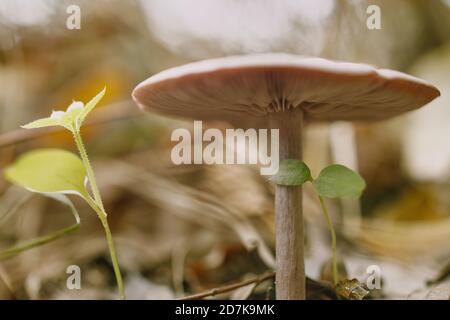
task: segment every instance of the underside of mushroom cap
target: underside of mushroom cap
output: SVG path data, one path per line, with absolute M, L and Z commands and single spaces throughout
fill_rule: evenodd
M 133 98 L 142 109 L 173 116 L 192 118 L 198 120 L 223 120 L 237 123 L 248 122 L 257 124 L 265 120 L 270 113 L 296 108 L 303 109 L 306 121 L 361 120 L 379 120 L 389 118 L 425 105 L 440 95 L 439 91 L 432 85 L 422 80 L 397 71 L 376 68 L 370 65 L 341 62 L 336 62 L 320 58 L 311 58 L 279 53 L 271 53 L 229 57 L 200 61 L 169 69 L 153 76 L 139 84 L 133 91 Z

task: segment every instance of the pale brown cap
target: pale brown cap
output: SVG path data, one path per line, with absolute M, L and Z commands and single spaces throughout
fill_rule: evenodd
M 370 65 L 331 61 L 325 59 L 304 57 L 278 53 L 226 57 L 200 61 L 169 69 L 153 76 L 139 84 L 133 91 L 133 98 L 142 109 L 168 115 L 192 118 L 198 120 L 224 120 L 242 123 L 242 120 L 259 123 L 266 118 L 269 113 L 278 112 L 293 108 L 300 108 L 304 111 L 306 121 L 361 120 L 379 120 L 389 118 L 425 105 L 440 95 L 438 89 L 425 81 L 397 71 L 376 68 Z

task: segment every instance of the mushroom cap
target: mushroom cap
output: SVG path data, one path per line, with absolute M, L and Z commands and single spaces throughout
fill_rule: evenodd
M 421 107 L 440 95 L 438 89 L 425 81 L 400 72 L 386 69 L 378 69 L 370 65 L 331 61 L 326 59 L 300 56 L 280 53 L 269 53 L 227 57 L 200 61 L 169 69 L 152 76 L 138 85 L 133 92 L 133 98 L 142 109 L 172 116 L 188 117 L 198 120 L 224 120 L 236 123 L 244 121 L 257 124 L 265 120 L 270 113 L 283 111 L 295 108 L 302 108 L 306 121 L 359 120 L 381 120 Z

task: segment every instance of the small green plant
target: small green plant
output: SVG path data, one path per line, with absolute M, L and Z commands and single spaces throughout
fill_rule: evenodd
M 336 287 L 339 281 L 338 272 L 336 246 L 336 234 L 324 198 L 356 198 L 361 195 L 366 186 L 364 179 L 359 174 L 344 166 L 335 164 L 327 167 L 322 170 L 317 178 L 314 179 L 308 166 L 300 160 L 288 159 L 280 162 L 279 170 L 277 174 L 271 177 L 272 181 L 279 185 L 288 186 L 300 186 L 307 182 L 311 182 L 316 193 L 317 193 L 321 209 L 325 217 L 331 236 L 333 282 Z
M 91 165 L 81 137 L 80 129 L 87 116 L 94 108 L 105 94 L 106 87 L 85 105 L 81 102 L 74 101 L 65 111 L 53 111 L 50 117 L 37 120 L 23 126 L 26 129 L 40 128 L 54 126 L 62 126 L 71 132 L 80 157 L 68 151 L 57 149 L 40 149 L 31 151 L 23 155 L 14 163 L 5 170 L 5 177 L 12 182 L 28 189 L 57 199 L 70 206 L 77 221 L 76 225 L 22 245 L 14 247 L 3 254 L 9 256 L 52 240 L 75 230 L 79 227 L 79 216 L 66 194 L 74 194 L 82 197 L 96 213 L 101 222 L 105 232 L 114 271 L 121 299 L 125 299 L 125 293 L 120 268 L 111 232 L 107 220 L 107 216 Z

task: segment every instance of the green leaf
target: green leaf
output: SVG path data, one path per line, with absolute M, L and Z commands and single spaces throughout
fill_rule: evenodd
M 48 193 L 54 193 L 77 194 L 85 198 L 87 192 L 85 186 L 86 169 L 79 157 L 72 153 L 64 150 L 56 149 L 38 149 L 27 153 L 19 157 L 17 161 L 10 166 L 5 171 L 5 176 L 7 180 L 35 192 Z
M 78 123 L 78 127 L 79 129 L 87 116 L 94 108 L 99 102 L 103 97 L 106 91 L 106 87 L 87 103 L 81 112 L 79 116 Z
M 310 170 L 307 165 L 303 162 L 298 160 L 290 159 L 281 161 L 278 172 L 269 179 L 279 185 L 290 186 L 298 186 L 303 184 L 307 181 L 312 179 L 311 176 Z
M 58 119 L 48 118 L 43 118 L 34 121 L 20 127 L 27 129 L 41 128 L 46 127 L 55 126 L 59 126 L 60 124 L 59 120 Z
M 314 187 L 318 194 L 324 197 L 331 198 L 356 198 L 360 196 L 366 186 L 364 179 L 357 173 L 346 167 L 341 165 L 330 165 L 321 171 L 318 177 L 313 182 Z

